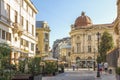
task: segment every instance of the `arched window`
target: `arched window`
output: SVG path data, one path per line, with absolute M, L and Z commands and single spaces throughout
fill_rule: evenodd
M 76 63 L 79 63 L 80 61 L 80 57 L 76 57 Z
M 87 59 L 90 60 L 93 58 L 89 56 Z

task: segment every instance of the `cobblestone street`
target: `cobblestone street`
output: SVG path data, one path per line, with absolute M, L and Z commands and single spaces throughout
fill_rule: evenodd
M 68 70 L 64 71 L 66 72 L 55 76 L 49 77 L 43 77 L 42 80 L 116 80 L 115 77 L 115 75 L 111 74 L 105 74 L 104 71 L 100 78 L 96 78 L 96 72 L 91 70 L 83 69 L 85 70 L 81 69 L 77 71 Z

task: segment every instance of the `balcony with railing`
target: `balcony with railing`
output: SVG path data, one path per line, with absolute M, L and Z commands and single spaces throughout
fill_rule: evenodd
M 1 22 L 6 25 L 10 26 L 11 22 L 10 19 L 9 19 L 6 17 L 2 15 L 0 15 L 0 22 Z

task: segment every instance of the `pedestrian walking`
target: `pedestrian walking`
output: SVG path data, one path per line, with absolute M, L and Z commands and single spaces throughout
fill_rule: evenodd
M 75 69 L 75 64 L 73 64 L 72 66 L 73 68 L 73 72 Z
M 104 70 L 106 74 L 108 71 L 108 63 L 106 61 L 104 64 Z
M 98 67 L 99 65 L 99 71 L 101 75 L 103 70 L 103 65 L 104 64 L 100 63 L 99 63 Z

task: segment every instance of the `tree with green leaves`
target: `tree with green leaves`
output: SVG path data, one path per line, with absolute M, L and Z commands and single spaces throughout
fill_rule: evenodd
M 106 58 L 107 52 L 113 48 L 113 39 L 111 34 L 106 31 L 105 31 L 102 36 L 101 38 L 100 47 L 99 45 L 99 50 L 100 56 L 102 61 L 105 62 L 106 60 Z
M 11 75 L 10 75 L 8 70 L 10 67 L 11 66 L 10 61 L 10 54 L 12 50 L 10 46 L 6 43 L 0 43 L 0 76 L 2 76 L 0 79 L 2 79 L 3 80 L 3 79 L 7 80 L 11 78 Z
M 34 74 L 32 75 L 37 75 L 41 73 L 41 65 L 40 67 L 41 58 L 39 57 L 33 57 L 35 58 L 31 58 L 28 63 L 29 73 Z
M 1 66 L 0 67 L 6 68 L 8 62 L 9 65 L 10 63 L 10 54 L 12 50 L 10 46 L 6 43 L 0 43 L 0 57 L 1 65 L 0 63 Z

